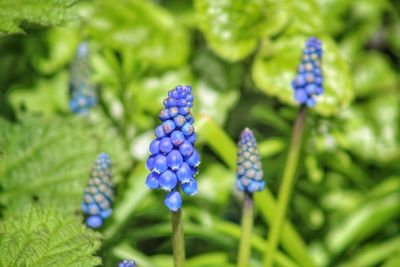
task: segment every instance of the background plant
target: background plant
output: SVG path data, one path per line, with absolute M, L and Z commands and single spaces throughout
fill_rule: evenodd
M 398 38 L 400 26 L 399 5 L 394 1 L 272 1 L 268 0 L 234 1 L 146 1 L 124 0 L 113 3 L 109 1 L 34 1 L 24 0 L 12 1 L 0 0 L 0 147 L 0 201 L 1 207 L 0 256 L 10 248 L 5 238 L 24 225 L 16 223 L 29 207 L 47 218 L 69 218 L 77 228 L 67 229 L 65 234 L 71 237 L 78 233 L 89 235 L 94 245 L 100 238 L 82 226 L 78 211 L 93 159 L 103 150 L 111 155 L 116 189 L 113 216 L 105 223 L 101 249 L 96 252 L 104 266 L 116 266 L 121 259 L 132 258 L 141 266 L 172 266 L 169 216 L 158 194 L 146 189 L 144 183 L 147 174 L 144 163 L 159 109 L 167 90 L 178 84 L 191 84 L 196 98 L 194 110 L 202 164 L 197 178 L 199 190 L 197 198 L 185 198 L 184 217 L 188 266 L 234 266 L 240 231 L 240 195 L 234 190 L 237 137 L 244 127 L 251 127 L 256 136 L 262 158 L 265 177 L 269 178 L 268 189 L 255 195 L 255 218 L 251 266 L 261 266 L 268 230 L 275 212 L 275 197 L 279 185 L 292 123 L 296 113 L 290 81 L 294 77 L 304 42 L 311 34 L 319 37 L 324 45 L 324 94 L 308 118 L 304 148 L 300 162 L 296 189 L 289 207 L 288 221 L 283 230 L 280 250 L 276 259 L 278 266 L 331 266 L 399 266 L 400 166 L 400 116 L 399 89 L 400 43 Z M 99 104 L 85 117 L 76 117 L 68 110 L 68 92 L 69 67 L 79 42 L 86 39 L 91 47 L 92 80 L 101 87 Z M 94 256 L 97 244 L 83 254 L 94 266 L 100 260 Z M 41 251 L 45 257 L 53 252 L 50 245 Z M 7 228 L 9 224 L 16 225 L 14 230 Z M 50 222 L 45 228 L 52 229 Z

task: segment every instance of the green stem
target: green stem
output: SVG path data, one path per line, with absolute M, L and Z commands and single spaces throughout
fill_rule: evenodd
M 171 212 L 172 228 L 173 249 L 174 263 L 174 267 L 184 267 L 185 265 L 185 248 L 184 239 L 183 224 L 181 218 L 181 209 L 180 209 L 176 212 Z
M 243 202 L 242 218 L 241 225 L 241 234 L 239 251 L 238 258 L 238 267 L 245 267 L 249 266 L 249 260 L 251 252 L 251 240 L 253 224 L 253 216 L 254 204 L 253 199 L 253 195 L 245 192 Z
M 299 111 L 292 131 L 292 136 L 288 155 L 279 192 L 277 207 L 277 212 L 271 228 L 267 252 L 264 258 L 264 267 L 272 267 L 277 248 L 279 243 L 287 209 L 288 203 L 291 196 L 295 178 L 295 173 L 297 168 L 300 149 L 301 147 L 306 111 L 306 107 L 302 107 Z

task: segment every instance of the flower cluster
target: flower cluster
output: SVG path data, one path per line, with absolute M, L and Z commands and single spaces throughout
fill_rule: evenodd
M 121 261 L 118 265 L 118 267 L 135 267 L 137 266 L 135 262 L 136 261 L 130 260 L 125 260 Z
M 301 59 L 301 64 L 299 65 L 297 74 L 295 78 L 292 82 L 292 87 L 294 90 L 294 98 L 298 103 L 312 107 L 316 105 L 315 95 L 320 95 L 324 92 L 323 85 L 323 79 L 321 67 L 322 54 L 323 54 L 322 48 L 322 44 L 320 40 L 314 37 L 310 37 L 306 43 L 306 46 L 303 52 L 303 55 Z
M 196 140 L 196 136 L 193 126 L 194 119 L 190 109 L 193 104 L 192 86 L 176 86 L 176 88 L 169 91 L 168 96 L 163 102 L 164 108 L 160 111 L 159 116 L 161 123 L 155 130 L 156 137 L 151 143 L 149 149 L 151 154 L 146 163 L 147 169 L 151 172 L 146 179 L 147 186 L 151 189 L 155 189 L 160 188 L 169 192 L 164 203 L 172 211 L 178 211 L 182 204 L 182 199 L 180 193 L 180 186 L 185 194 L 192 196 L 197 193 L 197 184 L 194 177 L 198 172 L 198 167 L 200 163 L 200 157 L 194 146 Z
M 90 64 L 89 59 L 89 50 L 88 45 L 85 41 L 79 44 L 74 60 L 71 65 L 70 71 L 69 92 L 70 97 L 69 106 L 72 112 L 81 114 L 85 113 L 92 107 L 97 104 L 97 90 L 95 85 L 90 82 L 91 72 Z
M 104 220 L 110 216 L 112 211 L 111 204 L 114 197 L 114 185 L 112 179 L 110 155 L 103 153 L 99 154 L 95 163 L 92 169 L 92 173 L 87 186 L 86 186 L 82 204 L 82 209 L 86 216 L 86 224 L 92 228 L 98 228 L 102 225 Z
M 238 144 L 237 174 L 236 187 L 241 191 L 252 193 L 263 190 L 265 186 L 265 182 L 263 179 L 263 173 L 260 154 L 258 150 L 256 141 L 252 131 L 246 127 L 242 132 Z

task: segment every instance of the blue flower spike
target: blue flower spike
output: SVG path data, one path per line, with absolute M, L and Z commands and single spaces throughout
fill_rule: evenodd
M 197 183 L 194 177 L 197 175 L 200 162 L 200 156 L 194 147 L 196 136 L 193 125 L 194 119 L 190 109 L 192 107 L 194 99 L 191 86 L 177 86 L 168 92 L 168 96 L 163 102 L 164 107 L 160 112 L 158 117 L 161 123 L 156 127 L 155 132 L 156 137 L 151 143 L 149 149 L 151 154 L 146 162 L 146 166 L 150 173 L 147 177 L 146 184 L 150 189 L 161 189 L 168 192 L 164 203 L 171 211 L 176 212 L 181 208 L 182 202 L 181 189 L 187 195 L 192 196 L 197 193 Z
M 261 158 L 253 132 L 250 129 L 246 128 L 242 131 L 238 145 L 237 171 L 236 174 L 237 176 L 236 185 L 239 191 L 245 192 L 252 193 L 263 190 L 265 186 L 265 182 L 263 179 L 263 172 L 262 167 Z
M 310 37 L 307 41 L 303 53 L 296 77 L 292 82 L 292 87 L 294 90 L 294 97 L 297 102 L 302 105 L 305 105 L 309 107 L 314 107 L 316 104 L 316 100 L 315 96 L 318 96 L 324 93 L 323 83 L 323 79 L 321 65 L 322 57 L 323 53 L 322 46 L 322 42 L 318 39 L 314 37 Z
M 125 260 L 121 261 L 118 265 L 118 267 L 137 267 L 136 263 L 134 262 L 136 261 L 130 260 Z
M 91 176 L 86 187 L 82 203 L 82 209 L 86 218 L 86 224 L 91 228 L 95 229 L 101 227 L 105 219 L 111 215 L 112 211 L 111 205 L 114 197 L 114 187 L 111 170 L 111 163 L 109 155 L 105 153 L 98 154 L 98 156 L 93 166 Z
M 74 113 L 81 114 L 86 114 L 89 110 L 91 108 L 97 104 L 97 89 L 95 85 L 91 83 L 91 71 L 89 57 L 89 45 L 85 42 L 81 42 L 78 47 L 74 58 L 70 68 L 69 94 L 70 98 L 69 103 L 70 110 Z

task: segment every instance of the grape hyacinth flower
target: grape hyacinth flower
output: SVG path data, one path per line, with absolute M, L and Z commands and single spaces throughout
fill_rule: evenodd
M 86 224 L 92 228 L 98 228 L 102 225 L 104 220 L 110 216 L 112 212 L 111 204 L 114 197 L 114 187 L 111 170 L 111 163 L 109 155 L 105 153 L 98 154 L 98 156 L 93 166 L 91 176 L 85 190 L 82 205 L 82 209 L 86 217 Z
M 97 90 L 95 85 L 91 83 L 90 79 L 91 77 L 91 71 L 89 59 L 89 48 L 87 42 L 81 42 L 78 47 L 70 69 L 69 94 L 70 98 L 69 105 L 71 111 L 75 113 L 82 114 L 86 113 L 87 111 L 97 103 Z
M 192 196 L 197 193 L 197 183 L 194 177 L 198 172 L 198 167 L 200 163 L 200 157 L 194 146 L 196 139 L 196 135 L 193 126 L 194 119 L 190 109 L 192 107 L 194 98 L 191 92 L 192 90 L 191 86 L 177 86 L 168 92 L 168 96 L 163 102 L 164 108 L 160 111 L 159 116 L 161 124 L 156 127 L 155 132 L 156 137 L 151 143 L 149 149 L 151 154 L 146 163 L 147 169 L 151 172 L 146 179 L 147 186 L 151 189 L 156 189 L 160 188 L 168 192 L 164 203 L 171 211 L 176 212 L 181 208 L 182 204 L 180 189 L 186 194 Z
M 130 260 L 125 260 L 121 261 L 118 265 L 118 267 L 137 267 L 136 263 L 134 262 L 136 261 Z
M 322 42 L 318 39 L 314 37 L 310 37 L 306 43 L 298 70 L 297 74 L 295 78 L 292 82 L 292 87 L 294 90 L 294 97 L 296 101 L 302 105 L 307 105 L 305 106 L 311 107 L 315 106 L 316 102 L 315 97 L 322 94 L 324 90 L 323 85 L 323 78 L 321 66 L 322 57 L 323 53 L 322 46 Z
M 242 132 L 238 144 L 237 174 L 236 187 L 237 185 L 238 190 L 245 192 L 252 193 L 263 190 L 265 186 L 265 182 L 263 179 L 263 173 L 260 154 L 258 150 L 256 141 L 252 131 L 246 127 Z
M 264 190 L 265 182 L 263 179 L 263 173 L 260 154 L 258 150 L 256 141 L 253 133 L 250 129 L 246 128 L 242 131 L 238 145 L 237 169 L 236 176 L 237 176 L 236 183 L 237 189 L 244 192 L 243 203 L 241 226 L 241 235 L 238 256 L 238 266 L 243 267 L 248 266 L 251 252 L 251 239 L 253 226 L 254 208 L 253 193 Z

